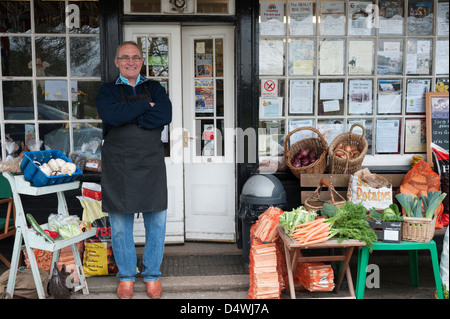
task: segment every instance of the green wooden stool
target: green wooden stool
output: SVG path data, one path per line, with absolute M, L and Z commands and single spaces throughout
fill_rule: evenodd
M 376 242 L 373 246 L 373 250 L 408 250 L 412 285 L 418 288 L 419 284 L 418 259 L 418 250 L 422 250 L 426 249 L 430 250 L 438 298 L 443 300 L 443 293 L 439 267 L 438 255 L 435 241 L 431 240 L 430 242 L 426 243 L 407 241 L 401 241 L 401 243 L 390 243 Z M 366 270 L 368 265 L 369 255 L 369 249 L 365 245 L 358 253 L 357 281 L 356 286 L 356 299 L 363 299 L 364 295 L 366 279 Z

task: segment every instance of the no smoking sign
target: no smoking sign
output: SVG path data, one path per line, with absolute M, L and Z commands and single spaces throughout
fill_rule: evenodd
M 277 97 L 278 88 L 278 80 L 275 80 L 269 79 L 267 80 L 263 80 L 262 82 L 261 95 L 264 97 Z

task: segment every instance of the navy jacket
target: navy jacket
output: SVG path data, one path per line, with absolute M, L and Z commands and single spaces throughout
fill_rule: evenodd
M 115 81 L 104 83 L 99 89 L 95 102 L 99 116 L 103 122 L 103 136 L 105 137 L 108 131 L 112 127 L 118 127 L 127 124 L 136 124 L 151 129 L 164 126 L 172 122 L 172 105 L 164 88 L 159 82 L 145 79 L 145 78 L 134 87 L 121 82 L 119 78 Z M 134 95 L 145 94 L 144 85 L 148 85 L 150 94 L 155 105 L 151 107 L 148 101 L 140 101 L 129 103 L 121 103 L 121 95 L 119 87 L 121 85 L 125 96 Z

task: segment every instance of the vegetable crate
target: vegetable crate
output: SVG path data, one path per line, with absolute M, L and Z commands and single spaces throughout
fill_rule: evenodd
M 429 218 L 424 218 L 404 217 L 402 227 L 402 239 L 407 241 L 422 242 L 426 243 L 432 240 L 434 236 L 435 232 L 435 228 L 436 214 L 433 219 Z
M 23 173 L 26 180 L 30 182 L 36 187 L 47 186 L 71 182 L 75 181 L 78 175 L 82 174 L 81 170 L 77 166 L 75 173 L 71 174 L 66 174 L 53 176 L 49 176 L 44 173 L 40 168 L 40 164 L 47 163 L 51 158 L 56 159 L 60 158 L 67 162 L 73 163 L 59 150 L 47 150 L 45 151 L 36 151 L 24 152 L 24 157 L 20 167 Z
M 402 239 L 402 222 L 385 222 L 380 219 L 369 219 L 368 222 L 371 228 L 374 229 L 379 241 L 390 243 L 400 243 Z

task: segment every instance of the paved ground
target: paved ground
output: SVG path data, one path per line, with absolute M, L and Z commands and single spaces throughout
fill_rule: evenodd
M 209 300 L 234 301 L 247 299 L 249 280 L 248 272 L 245 272 L 247 265 L 243 263 L 242 250 L 238 248 L 236 244 L 212 243 L 186 243 L 185 245 L 167 246 L 165 250 L 165 257 L 176 262 L 182 261 L 187 273 L 183 273 L 183 267 L 177 269 L 171 268 L 166 268 L 166 272 L 161 279 L 164 291 L 161 302 L 171 299 L 179 301 L 174 303 L 177 307 L 186 300 L 201 302 L 201 300 Z M 369 263 L 378 265 L 380 272 L 380 288 L 365 289 L 365 299 L 435 299 L 435 286 L 430 257 L 426 252 L 419 253 L 419 261 L 420 287 L 412 287 L 410 283 L 409 264 L 407 252 L 375 252 L 370 256 Z M 116 294 L 118 279 L 114 276 L 88 277 L 89 296 L 77 292 L 71 299 L 91 300 L 106 299 L 117 299 Z M 332 298 L 350 296 L 345 282 L 339 293 L 297 293 L 298 298 L 315 298 L 319 297 Z M 135 285 L 135 292 L 133 300 L 148 299 L 143 281 L 137 278 Z M 350 264 L 353 279 L 355 283 L 357 258 L 354 254 Z M 443 232 L 434 238 L 438 244 L 438 255 L 442 253 L 442 246 Z M 7 240 L 1 242 L 0 251 L 9 256 Z M 217 260 L 234 261 L 237 265 L 217 264 Z M 281 297 L 285 299 L 290 299 L 289 293 L 283 293 Z M 0 274 L 7 268 L 0 262 Z M 138 255 L 142 254 L 143 247 L 137 247 Z M 215 271 L 207 267 L 218 267 Z

